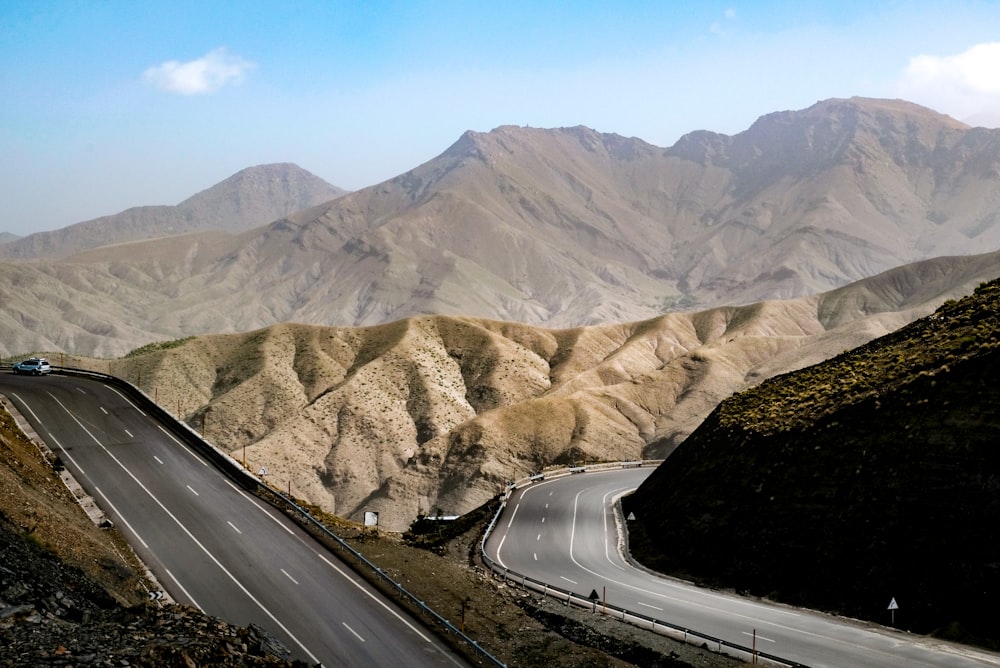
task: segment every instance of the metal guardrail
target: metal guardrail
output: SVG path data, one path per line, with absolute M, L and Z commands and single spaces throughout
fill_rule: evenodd
M 491 520 L 480 542 L 480 556 L 494 574 L 502 576 L 505 583 L 512 583 L 560 600 L 566 604 L 588 609 L 684 642 L 699 646 L 746 661 L 763 659 L 776 665 L 794 668 L 810 668 L 804 664 L 723 639 L 621 607 L 595 601 L 586 596 L 529 577 L 500 565 L 489 556 L 486 550 L 486 543 L 503 513 L 512 494 L 518 489 L 546 480 L 575 474 L 623 468 L 632 468 L 659 464 L 662 460 L 621 462 L 581 467 L 574 467 L 533 475 L 509 485 L 506 490 L 497 511 Z
M 314 529 L 322 533 L 325 538 L 334 541 L 335 545 L 347 553 L 373 575 L 419 611 L 427 615 L 436 626 L 459 640 L 478 657 L 484 659 L 491 665 L 506 668 L 505 664 L 486 650 L 447 619 L 426 604 L 389 576 L 381 569 L 331 531 L 322 523 L 288 497 L 277 490 L 267 487 L 269 492 L 282 500 L 288 507 L 292 509 Z
M 157 404 L 140 389 L 123 379 L 99 372 L 73 368 L 52 366 L 53 373 L 96 378 L 120 389 L 145 406 L 147 411 L 170 428 L 176 436 L 195 449 L 224 473 L 248 491 L 264 491 L 277 498 L 303 522 L 311 526 L 349 555 L 377 579 L 381 581 L 417 610 L 426 614 L 437 627 L 461 641 L 475 655 L 495 666 L 506 668 L 505 664 L 491 654 L 449 621 L 424 603 L 342 539 L 334 534 L 307 511 L 281 492 L 267 485 L 248 471 L 236 460 L 204 440 L 198 432 Z M 662 460 L 635 460 L 565 468 L 536 474 L 510 484 L 506 489 L 497 511 L 487 527 L 480 542 L 480 556 L 493 573 L 503 576 L 504 580 L 562 600 L 568 605 L 597 610 L 598 604 L 587 597 L 534 579 L 501 566 L 489 557 L 484 546 L 503 512 L 512 493 L 522 487 L 559 477 L 596 471 L 659 465 Z M 697 645 L 745 660 L 755 657 L 793 668 L 810 668 L 803 664 L 719 638 L 617 606 L 602 603 L 599 607 L 602 614 L 618 617 L 624 622 L 631 623 L 691 644 Z
M 506 668 L 506 664 L 490 653 L 439 613 L 431 608 L 338 536 L 290 498 L 274 488 L 267 485 L 248 471 L 236 460 L 203 439 L 199 433 L 154 402 L 141 390 L 123 379 L 103 373 L 67 367 L 53 367 L 53 372 L 57 373 L 98 379 L 125 392 L 134 400 L 142 404 L 145 410 L 171 429 L 174 435 L 205 457 L 221 471 L 245 489 L 254 492 L 261 491 L 281 501 L 287 511 L 293 512 L 293 517 L 319 533 L 348 555 L 369 574 L 395 592 L 416 611 L 423 613 L 436 628 L 453 637 L 475 656 L 483 660 L 489 665 Z

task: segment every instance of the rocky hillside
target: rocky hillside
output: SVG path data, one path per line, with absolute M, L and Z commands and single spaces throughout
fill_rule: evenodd
M 30 314 L 7 319 L 0 354 L 50 350 L 113 357 L 150 341 L 204 334 L 247 331 L 282 322 L 364 327 L 424 314 L 487 318 L 558 328 L 649 319 L 666 312 L 815 294 L 929 257 L 987 252 L 1000 248 L 1000 130 L 969 128 L 935 112 L 902 101 L 858 99 L 823 101 L 805 110 L 768 114 L 734 137 L 696 131 L 666 150 L 639 140 L 582 128 L 542 129 L 504 126 L 487 133 L 468 132 L 439 156 L 395 178 L 240 234 L 189 234 L 162 240 L 121 243 L 136 236 L 87 231 L 95 243 L 117 243 L 53 261 L 0 263 L 0 302 L 29 307 Z M 30 257 L 52 257 L 59 232 L 43 240 L 27 238 L 6 246 L 31 249 Z
M 651 568 L 750 593 L 884 623 L 890 622 L 889 600 L 897 600 L 896 625 L 919 632 L 935 632 L 998 647 L 1000 642 L 993 611 L 1000 588 L 1000 545 L 992 534 L 1000 522 L 1000 393 L 1000 281 L 993 280 L 960 301 L 949 301 L 928 317 L 824 363 L 772 379 L 725 401 L 623 505 L 636 516 L 629 532 L 633 556 Z
M 290 214 L 336 198 L 345 192 L 292 163 L 262 165 L 248 168 L 174 206 L 140 206 L 112 215 L 74 224 L 55 231 L 36 233 L 25 237 L 0 240 L 0 259 L 26 259 L 54 261 L 96 247 L 205 231 L 238 233 L 269 223 Z
M 404 530 L 420 511 L 466 512 L 492 497 L 505 483 L 553 464 L 665 456 L 724 398 L 767 377 L 831 357 L 929 313 L 948 296 L 959 296 L 995 273 L 1000 255 L 991 255 L 924 262 L 814 297 L 670 314 L 639 322 L 565 329 L 547 329 L 489 320 L 425 316 L 360 329 L 284 324 L 241 334 L 203 336 L 146 346 L 112 362 L 52 356 L 54 364 L 95 368 L 130 380 L 221 447 L 256 468 L 265 464 L 273 482 L 336 514 L 359 520 L 364 510 L 378 510 L 383 528 Z

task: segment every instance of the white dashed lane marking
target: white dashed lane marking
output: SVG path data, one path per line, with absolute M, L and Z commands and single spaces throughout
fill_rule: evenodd
M 365 639 L 359 634 L 355 631 L 345 622 L 343 622 L 343 626 L 349 631 L 359 640 L 362 642 L 365 642 Z

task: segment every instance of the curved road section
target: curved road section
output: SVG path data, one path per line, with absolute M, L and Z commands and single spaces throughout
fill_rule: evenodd
M 0 388 L 51 449 L 124 532 L 147 565 L 176 601 L 239 625 L 259 624 L 285 645 L 296 659 L 325 666 L 462 666 L 467 665 L 414 621 L 391 605 L 293 522 L 248 494 L 178 440 L 120 392 L 95 380 L 54 375 L 27 379 L 1 373 Z
M 576 595 L 576 602 L 592 605 L 596 614 L 614 607 L 743 647 L 813 668 L 932 666 L 955 668 L 1000 666 L 1000 656 L 866 623 L 842 619 L 807 610 L 770 604 L 702 588 L 637 569 L 622 556 L 623 521 L 616 515 L 615 500 L 635 488 L 652 472 L 652 468 L 624 468 L 533 480 L 513 491 L 484 546 L 487 557 L 515 582 L 520 575 Z

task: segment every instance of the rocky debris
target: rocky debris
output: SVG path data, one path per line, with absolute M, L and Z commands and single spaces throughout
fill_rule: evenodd
M 0 529 L 0 648 L 0 666 L 103 666 L 120 668 L 132 666 L 195 668 L 202 666 L 292 666 L 305 664 L 288 661 L 288 650 L 259 626 L 241 628 L 208 616 L 192 608 L 172 605 L 162 607 L 153 602 L 131 607 L 121 606 L 98 585 L 79 570 L 57 559 L 30 539 Z

